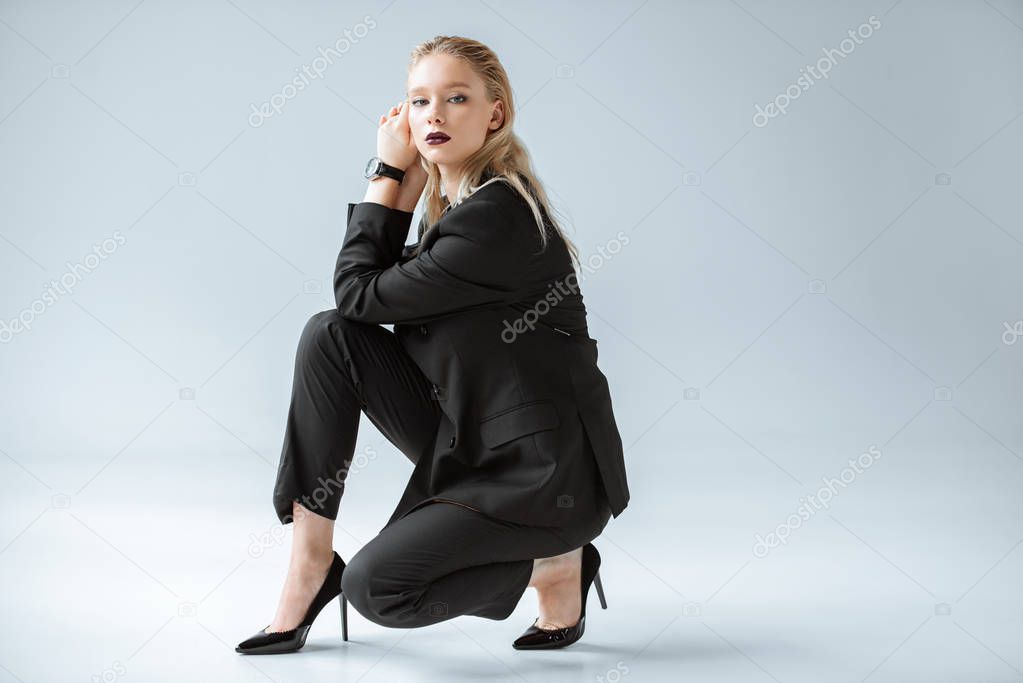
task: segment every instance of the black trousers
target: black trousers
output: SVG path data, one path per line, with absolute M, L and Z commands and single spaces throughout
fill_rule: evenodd
M 337 520 L 347 475 L 352 466 L 361 412 L 414 464 L 432 447 L 442 412 L 432 393 L 432 385 L 402 347 L 394 334 L 383 326 L 347 320 L 332 309 L 312 315 L 302 331 L 296 355 L 291 403 L 272 502 L 283 525 L 292 522 L 292 500 L 329 519 Z M 424 626 L 465 614 L 502 621 L 510 615 L 527 587 L 535 558 L 557 555 L 582 546 L 600 534 L 608 518 L 595 519 L 589 528 L 568 529 L 527 526 L 500 520 L 460 505 L 440 502 L 424 505 L 382 530 L 347 562 L 341 586 L 352 605 L 368 619 L 382 625 L 401 628 Z

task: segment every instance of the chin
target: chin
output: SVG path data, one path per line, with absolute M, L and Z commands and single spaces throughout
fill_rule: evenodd
M 431 148 L 427 150 L 426 158 L 435 163 L 451 164 L 457 160 L 457 154 L 453 154 L 448 150 Z

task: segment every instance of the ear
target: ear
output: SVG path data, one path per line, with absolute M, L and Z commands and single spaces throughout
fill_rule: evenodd
M 492 109 L 491 118 L 489 125 L 489 130 L 496 130 L 502 126 L 504 119 L 504 105 L 502 100 L 496 100 Z

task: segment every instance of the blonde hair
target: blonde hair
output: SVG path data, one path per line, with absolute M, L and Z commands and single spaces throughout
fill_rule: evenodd
M 560 214 L 550 201 L 532 166 L 528 150 L 513 130 L 515 110 L 510 82 L 507 73 L 496 55 L 489 47 L 475 40 L 458 36 L 437 36 L 415 47 L 410 56 L 409 71 L 424 57 L 435 54 L 444 54 L 463 59 L 483 81 L 486 96 L 490 102 L 501 100 L 504 105 L 504 119 L 501 127 L 489 132 L 481 148 L 467 158 L 461 168 L 456 197 L 449 198 L 447 205 L 441 195 L 441 175 L 436 164 L 422 158 L 422 165 L 428 176 L 425 188 L 425 232 L 433 228 L 448 205 L 455 206 L 484 185 L 493 182 L 506 182 L 524 198 L 530 209 L 540 232 L 542 248 L 546 248 L 548 240 L 547 225 L 562 238 L 573 261 L 578 265 L 579 261 L 577 248 L 567 237 L 553 214 Z

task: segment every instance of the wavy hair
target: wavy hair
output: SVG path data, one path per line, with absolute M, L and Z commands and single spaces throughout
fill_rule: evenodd
M 437 36 L 413 48 L 410 56 L 409 73 L 422 58 L 429 55 L 444 54 L 463 59 L 483 81 L 488 102 L 500 100 L 504 103 L 504 119 L 500 128 L 488 132 L 482 147 L 467 158 L 461 168 L 456 197 L 447 203 L 441 194 L 441 175 L 437 165 L 425 159 L 420 162 L 429 176 L 425 187 L 425 229 L 420 237 L 434 227 L 448 205 L 455 206 L 488 182 L 506 182 L 524 198 L 530 208 L 540 234 L 543 250 L 547 247 L 549 236 L 547 226 L 563 239 L 574 264 L 579 265 L 578 251 L 553 216 L 561 214 L 551 203 L 542 185 L 534 172 L 528 150 L 513 130 L 515 109 L 511 85 L 506 71 L 497 56 L 489 47 L 475 40 L 458 36 Z M 412 252 L 418 255 L 419 247 Z

